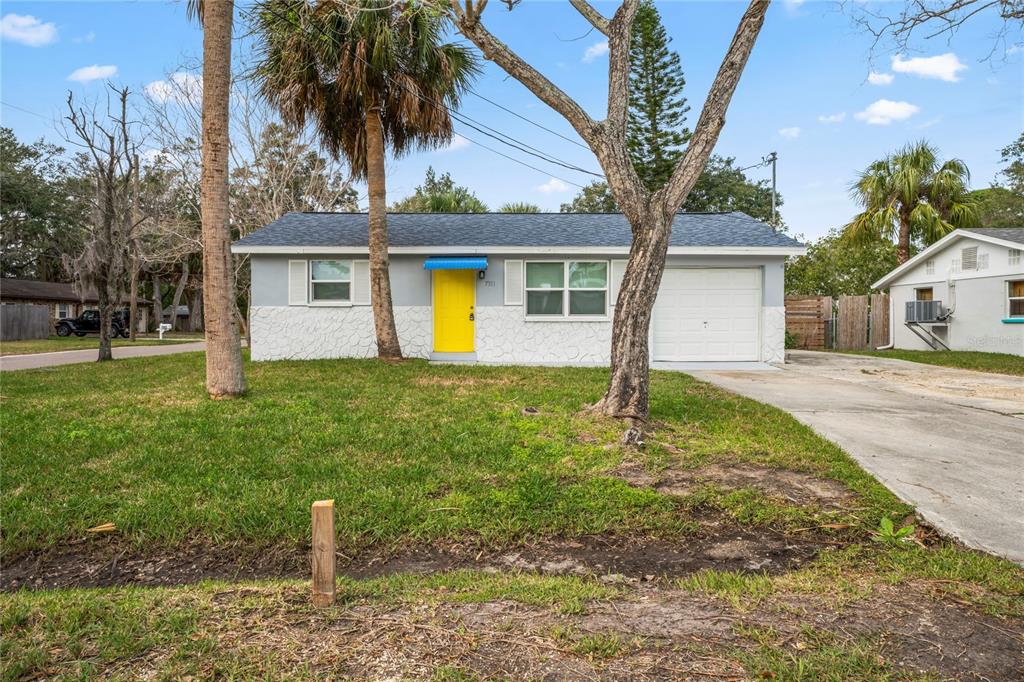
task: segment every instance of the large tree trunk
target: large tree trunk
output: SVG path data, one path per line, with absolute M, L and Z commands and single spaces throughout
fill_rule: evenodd
M 161 287 L 161 283 L 159 275 L 155 273 L 152 276 L 152 316 L 155 327 L 155 331 L 163 321 L 163 307 Z
M 228 174 L 230 82 L 233 0 L 204 3 L 203 130 L 201 185 L 201 208 L 203 243 L 203 286 L 205 310 L 206 356 L 206 388 L 212 398 L 239 396 L 246 391 L 238 330 L 234 322 L 234 272 L 230 250 L 230 230 L 228 222 L 229 181 Z
M 169 321 L 172 331 L 179 331 L 179 316 L 178 311 L 190 274 L 190 268 L 188 258 L 185 258 L 182 262 L 182 269 L 180 277 L 175 289 L 170 310 L 170 317 Z
M 190 311 L 189 320 L 189 332 L 203 331 L 203 296 L 202 289 L 200 288 L 193 291 L 189 299 L 189 307 Z
M 371 297 L 379 358 L 392 360 L 401 359 L 402 355 L 394 318 L 389 272 L 384 147 L 384 141 L 379 108 L 370 106 L 366 115 L 367 174 L 368 192 L 368 236 Z
M 138 298 L 139 270 L 139 263 L 137 258 L 133 257 L 131 267 L 132 267 L 130 289 L 130 300 L 129 307 L 130 311 L 129 318 L 129 337 L 131 341 L 136 341 L 138 322 L 138 306 L 137 302 Z
M 623 437 L 624 444 L 635 445 L 641 444 L 648 413 L 649 391 L 649 354 L 648 339 L 652 312 L 661 280 L 671 229 L 672 215 L 665 216 L 649 208 L 642 220 L 642 224 L 633 225 L 633 238 L 630 254 L 619 290 L 614 314 L 611 355 L 611 374 L 607 391 L 603 398 L 593 406 L 593 410 L 628 421 L 629 426 Z
M 98 361 L 100 362 L 112 360 L 112 346 L 111 332 L 114 307 L 110 300 L 107 290 L 106 282 L 102 282 L 97 288 L 98 292 L 99 332 L 99 336 Z

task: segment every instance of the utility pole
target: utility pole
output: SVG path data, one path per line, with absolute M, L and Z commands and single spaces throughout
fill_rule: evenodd
M 770 163 L 772 168 L 772 185 L 771 208 L 771 222 L 773 230 L 775 230 L 777 226 L 776 199 L 777 194 L 776 189 L 776 164 L 778 156 L 776 151 L 772 151 L 765 159 L 765 164 Z

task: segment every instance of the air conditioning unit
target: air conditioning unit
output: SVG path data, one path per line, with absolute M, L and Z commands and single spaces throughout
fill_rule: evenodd
M 933 301 L 910 301 L 906 302 L 906 309 L 905 322 L 930 323 L 938 323 L 945 322 L 948 316 L 947 309 L 943 306 L 942 301 Z

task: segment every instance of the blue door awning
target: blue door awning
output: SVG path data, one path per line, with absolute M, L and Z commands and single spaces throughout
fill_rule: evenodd
M 478 270 L 485 270 L 487 267 L 487 257 L 428 257 L 424 263 L 424 269 L 429 270 L 455 270 L 459 269 Z

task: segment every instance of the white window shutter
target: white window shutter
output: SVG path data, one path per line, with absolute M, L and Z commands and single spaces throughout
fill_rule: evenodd
M 504 305 L 523 306 L 524 287 L 523 272 L 523 261 L 518 259 L 506 259 L 504 262 Z
M 370 271 L 368 260 L 353 260 L 352 283 L 352 291 L 351 300 L 353 305 L 371 305 Z
M 308 304 L 308 281 L 307 260 L 289 260 L 288 265 L 288 302 L 290 306 L 304 306 Z
M 610 301 L 611 305 L 615 305 L 617 300 L 627 261 L 623 260 L 613 260 L 611 264 Z

